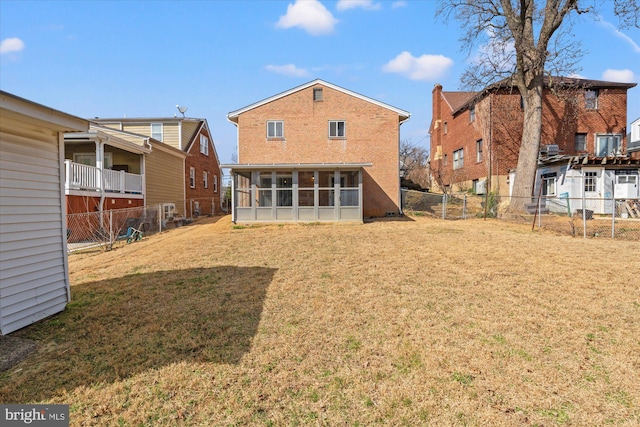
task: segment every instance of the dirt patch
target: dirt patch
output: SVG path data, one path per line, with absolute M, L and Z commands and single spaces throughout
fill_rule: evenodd
M 37 347 L 36 343 L 30 340 L 16 337 L 6 336 L 0 336 L 0 372 L 5 371 L 13 367 L 22 361 L 35 351 Z

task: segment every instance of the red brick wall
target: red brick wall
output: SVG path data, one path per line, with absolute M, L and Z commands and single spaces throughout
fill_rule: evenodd
M 515 90 L 493 93 L 487 96 L 476 105 L 476 120 L 471 124 L 469 117 L 469 110 L 465 110 L 454 116 L 442 96 L 440 87 L 436 86 L 433 92 L 434 114 L 441 110 L 442 125 L 438 130 L 432 127 L 431 142 L 432 161 L 431 165 L 434 175 L 440 173 L 445 183 L 449 183 L 464 180 L 484 179 L 488 175 L 489 165 L 489 143 L 491 143 L 492 175 L 507 175 L 510 169 L 516 168 L 522 132 L 523 117 L 519 93 Z M 626 111 L 627 99 L 626 88 L 599 89 L 598 109 L 592 110 L 585 109 L 584 91 L 578 90 L 557 95 L 546 89 L 543 94 L 543 118 L 541 145 L 555 144 L 559 146 L 561 154 L 580 154 L 575 151 L 574 140 L 576 133 L 586 133 L 586 153 L 594 154 L 596 134 L 603 133 L 621 134 L 623 139 L 623 151 L 626 146 Z M 464 168 L 453 171 L 453 151 L 464 147 Z M 483 138 L 483 162 L 477 163 L 475 143 L 479 138 Z M 439 160 L 434 158 L 439 141 L 442 147 L 443 160 Z M 447 157 L 447 165 L 443 164 L 445 153 Z M 444 122 L 448 131 L 444 134 Z M 439 119 L 434 115 L 434 122 Z
M 67 214 L 74 214 L 90 212 L 97 212 L 99 209 L 100 197 L 80 196 L 66 196 L 67 208 Z M 121 209 L 140 207 L 144 205 L 143 199 L 131 198 L 127 198 L 105 197 L 103 208 L 104 210 Z
M 195 200 L 199 201 L 200 209 L 200 215 L 206 215 L 221 212 L 220 204 L 221 186 L 222 175 L 219 167 L 219 163 L 213 145 L 213 139 L 204 126 L 195 136 L 194 142 L 191 146 L 189 152 L 190 156 L 185 159 L 185 173 L 186 193 L 187 201 Z M 209 145 L 208 156 L 200 152 L 200 134 L 205 135 L 209 140 Z M 195 188 L 190 187 L 190 168 L 195 167 Z M 208 171 L 208 188 L 204 187 L 203 171 Z M 217 192 L 213 180 L 217 178 Z M 190 210 L 189 202 L 186 210 Z M 187 212 L 190 217 L 192 213 Z
M 238 118 L 239 151 L 238 162 L 255 164 L 270 163 L 359 163 L 370 162 L 374 166 L 365 168 L 363 180 L 364 217 L 383 216 L 389 211 L 398 212 L 399 208 L 399 116 L 396 112 L 323 85 L 315 85 L 240 114 Z M 266 140 L 266 120 L 284 120 L 284 138 L 279 140 Z M 328 134 L 329 120 L 342 120 L 346 122 L 346 139 L 329 139 Z M 313 101 L 313 87 L 323 87 L 323 101 Z

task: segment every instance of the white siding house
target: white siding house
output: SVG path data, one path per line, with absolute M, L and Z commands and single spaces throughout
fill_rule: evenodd
M 35 103 L 0 90 L 0 334 L 7 334 L 63 310 L 70 298 L 66 244 L 66 230 L 64 188 L 64 132 L 88 131 L 89 125 L 87 121 Z

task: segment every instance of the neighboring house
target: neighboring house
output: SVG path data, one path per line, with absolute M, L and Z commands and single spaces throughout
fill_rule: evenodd
M 362 221 L 364 217 L 394 216 L 400 212 L 399 139 L 400 125 L 411 117 L 407 112 L 321 80 L 315 80 L 229 113 L 228 120 L 238 127 L 238 164 L 222 165 L 232 170 L 232 209 L 234 222 L 269 221 Z
M 200 215 L 207 215 L 221 213 L 221 186 L 222 174 L 219 160 L 206 119 L 171 117 L 173 118 L 124 118 L 120 119 L 106 118 L 96 118 L 91 121 L 109 128 L 147 136 L 189 154 L 185 161 L 184 184 L 186 201 L 187 205 L 185 215 L 189 217 Z
M 85 133 L 73 133 L 65 135 L 65 163 L 66 173 L 65 190 L 68 213 L 80 213 L 166 204 L 174 205 L 166 210 L 186 214 L 184 179 L 185 159 L 189 154 L 147 136 L 117 130 L 92 124 L 89 131 Z
M 68 132 L 87 132 L 90 125 L 87 121 L 13 95 L 0 90 L 0 310 L 0 334 L 7 334 L 63 310 L 70 298 L 66 237 L 64 186 L 64 148 L 63 133 Z
M 478 194 L 493 191 L 500 195 L 509 195 L 509 174 L 517 165 L 522 134 L 523 114 L 522 99 L 517 89 L 505 80 L 490 86 L 479 92 L 446 92 L 438 83 L 432 91 L 433 115 L 430 127 L 431 143 L 431 170 L 434 188 L 445 189 L 471 190 Z M 546 79 L 543 95 L 541 150 L 551 154 L 580 155 L 585 154 L 601 157 L 623 155 L 626 149 L 626 132 L 627 90 L 637 84 L 555 77 Z
M 628 140 L 627 151 L 632 157 L 636 158 L 640 158 L 640 118 L 639 118 L 632 122 L 630 127 L 630 131 L 628 135 Z
M 612 214 L 614 200 L 621 201 L 637 201 L 640 197 L 640 159 L 634 159 L 630 157 L 596 157 L 588 155 L 570 156 L 560 155 L 539 158 L 535 187 L 535 194 L 541 196 L 540 206 L 557 213 L 574 214 L 577 210 L 586 209 L 598 214 Z M 616 214 L 624 216 L 627 212 L 623 209 Z M 634 210 L 631 215 L 636 215 Z

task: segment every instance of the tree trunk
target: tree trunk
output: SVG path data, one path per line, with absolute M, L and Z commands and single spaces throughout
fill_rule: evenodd
M 526 89 L 526 93 L 523 94 L 524 112 L 522 139 L 511 199 L 509 204 L 508 211 L 514 213 L 520 213 L 525 211 L 525 203 L 530 203 L 533 194 L 538 155 L 541 138 L 542 110 L 542 94 L 543 86 L 541 81 L 539 85 L 535 85 L 532 89 Z

